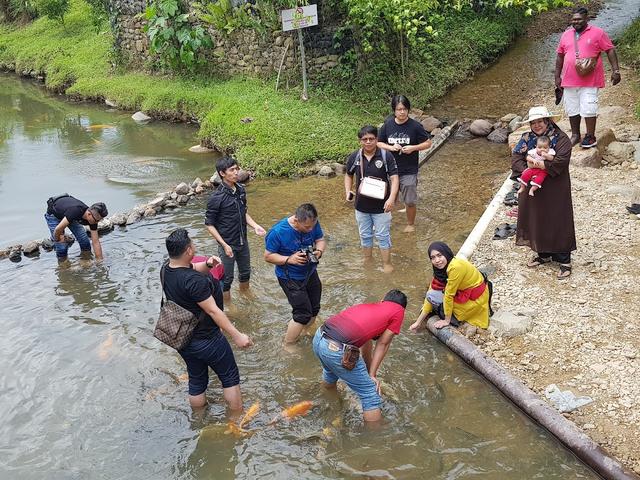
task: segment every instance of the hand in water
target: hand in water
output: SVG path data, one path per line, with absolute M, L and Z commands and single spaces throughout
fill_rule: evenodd
M 241 333 L 238 336 L 233 338 L 235 344 L 240 348 L 247 348 L 253 346 L 253 343 L 249 336 L 245 334 Z
M 422 320 L 417 320 L 412 324 L 410 325 L 409 330 L 415 332 L 419 330 L 422 325 Z

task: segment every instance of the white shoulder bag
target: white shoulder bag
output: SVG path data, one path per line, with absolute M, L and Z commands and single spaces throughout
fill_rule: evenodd
M 361 177 L 358 189 L 358 194 L 367 197 L 379 200 L 384 200 L 387 192 L 387 182 L 381 179 L 374 177 L 364 177 L 364 156 L 361 151 L 359 156 L 360 158 L 360 165 Z M 385 170 L 386 168 L 386 162 L 385 153 L 383 149 L 382 153 L 385 164 Z

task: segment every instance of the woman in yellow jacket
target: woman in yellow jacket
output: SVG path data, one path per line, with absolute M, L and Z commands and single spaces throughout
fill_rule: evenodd
M 473 264 L 462 258 L 455 257 L 451 249 L 444 242 L 434 242 L 429 247 L 428 252 L 433 268 L 433 279 L 427 293 L 421 313 L 416 322 L 410 326 L 410 330 L 417 330 L 431 314 L 436 314 L 442 318 L 433 325 L 438 329 L 451 324 L 458 327 L 459 322 L 466 322 L 477 327 L 485 329 L 489 326 L 490 308 L 490 290 L 489 283 Z

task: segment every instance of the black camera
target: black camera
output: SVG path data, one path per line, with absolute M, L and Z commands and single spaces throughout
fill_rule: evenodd
M 308 262 L 313 263 L 317 263 L 320 261 L 319 260 L 315 254 L 312 246 L 307 246 L 302 248 L 298 251 L 306 255 Z

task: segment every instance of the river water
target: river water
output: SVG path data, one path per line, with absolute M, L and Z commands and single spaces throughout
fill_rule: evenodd
M 311 352 L 310 338 L 304 338 L 298 351 L 284 354 L 280 345 L 290 310 L 269 266 L 262 261 L 263 240 L 251 236 L 253 297 L 237 297 L 229 317 L 256 342 L 250 350 L 236 351 L 246 406 L 259 400 L 262 410 L 250 426 L 253 435 L 241 438 L 224 434 L 226 419 L 217 378 L 213 378 L 208 393 L 211 403 L 205 412 L 194 414 L 188 406 L 181 358 L 151 336 L 160 301 L 158 270 L 165 256 L 164 237 L 176 227 L 188 227 L 201 254 L 215 252 L 214 243 L 203 227 L 204 196 L 184 207 L 103 236 L 106 259 L 99 265 L 83 263 L 74 244 L 69 266 L 60 267 L 51 253 L 16 263 L 0 261 L 0 311 L 2 364 L 0 374 L 0 478 L 38 479 L 207 478 L 433 478 L 450 479 L 597 478 L 588 468 L 427 333 L 411 334 L 405 330 L 394 340 L 379 376 L 396 392 L 384 404 L 385 426 L 372 431 L 363 426 L 352 395 L 343 391 L 335 398 L 319 390 L 320 366 Z M 87 202 L 104 201 L 113 212 L 126 210 L 178 182 L 213 174 L 213 156 L 188 154 L 187 148 L 195 143 L 195 128 L 157 122 L 139 127 L 124 113 L 92 105 L 68 103 L 12 76 L 0 76 L 0 247 L 48 235 L 42 216 L 46 197 L 66 190 Z M 330 246 L 318 269 L 324 284 L 322 319 L 354 303 L 378 300 L 389 288 L 399 287 L 409 295 L 406 323 L 416 316 L 430 275 L 425 247 L 440 238 L 459 248 L 503 178 L 509 164 L 505 147 L 477 139 L 450 141 L 420 172 L 419 231 L 414 235 L 402 235 L 403 217 L 397 212 L 392 231 L 395 272 L 385 277 L 378 268 L 362 266 L 352 209 L 342 201 L 341 179 L 266 180 L 248 184 L 250 213 L 266 228 L 309 199 L 316 204 Z M 453 116 L 491 112 L 490 98 L 464 103 L 459 89 L 441 103 Z M 305 418 L 268 425 L 281 409 L 301 400 L 313 400 L 316 405 Z M 528 54 L 520 41 L 506 58 L 502 74 Z M 490 82 L 490 69 L 464 88 L 480 88 L 476 82 Z M 506 113 L 510 105 L 504 102 L 496 115 Z

